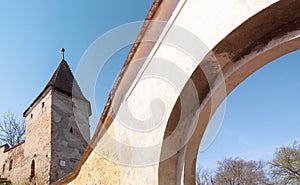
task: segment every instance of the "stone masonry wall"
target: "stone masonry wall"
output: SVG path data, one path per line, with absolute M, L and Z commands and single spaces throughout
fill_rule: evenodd
M 83 165 L 78 175 L 75 179 L 68 183 L 68 185 L 90 184 L 105 185 L 119 185 L 121 182 L 121 174 L 120 165 L 111 161 L 108 160 L 104 157 L 99 154 L 95 151 L 92 151 L 92 152 L 87 160 Z
M 51 119 L 52 91 L 50 90 L 45 96 L 40 99 L 32 109 L 26 117 L 26 134 L 25 138 L 26 140 L 24 150 L 26 164 L 24 167 L 24 174 L 26 174 L 26 177 L 31 184 L 40 184 L 42 185 L 49 184 L 50 174 L 51 147 Z M 31 164 L 34 159 L 35 165 L 35 174 L 33 178 L 30 178 L 31 168 Z
M 40 101 L 35 103 L 26 117 L 26 126 L 25 141 L 11 148 L 7 148 L 5 145 L 0 148 L 0 173 L 2 178 L 7 178 L 15 184 L 40 184 L 42 185 L 49 184 L 49 179 L 51 151 L 50 139 L 51 123 L 51 92 L 50 92 L 40 99 Z M 32 172 L 32 162 L 34 160 L 34 169 Z
M 72 98 L 57 91 L 53 91 L 52 100 L 53 101 L 52 108 L 52 122 L 53 122 L 51 131 L 52 137 L 51 146 L 52 144 L 51 153 L 52 151 L 51 168 L 51 182 L 54 182 L 71 172 L 72 172 L 77 165 L 84 151 L 87 146 L 89 139 L 89 122 L 90 104 L 84 101 L 76 100 L 72 101 Z M 85 140 L 83 136 L 87 137 Z
M 4 151 L 6 151 L 6 148 L 7 150 L 9 146 L 8 145 L 4 145 L 0 147 L 0 163 L 1 167 L 0 165 L 1 174 L 0 172 L 2 178 L 4 174 L 3 173 L 3 165 L 4 165 L 6 160 L 7 160 L 8 153 Z
M 23 172 L 23 168 L 26 163 L 24 153 L 24 147 L 25 143 L 23 142 L 16 146 L 7 150 L 2 153 L 1 157 L 3 160 L 5 155 L 5 159 L 4 161 L 0 161 L 2 162 L 1 171 L 1 177 L 4 177 L 9 179 L 16 184 L 20 184 L 25 182 L 26 175 Z

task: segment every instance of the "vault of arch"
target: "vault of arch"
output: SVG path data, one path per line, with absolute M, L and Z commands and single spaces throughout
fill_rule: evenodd
M 113 162 L 109 162 L 113 167 L 117 166 L 122 176 L 119 180 L 120 184 L 195 184 L 195 163 L 200 142 L 209 120 L 218 105 L 240 82 L 267 63 L 280 56 L 299 48 L 300 4 L 299 0 L 280 1 L 276 0 L 252 1 L 239 0 L 213 1 L 185 0 L 156 0 L 147 20 L 162 20 L 170 23 L 170 28 L 174 24 L 182 27 L 199 37 L 211 50 L 197 68 L 189 68 L 192 75 L 181 92 L 180 97 L 185 97 L 186 104 L 191 105 L 184 112 L 185 120 L 198 116 L 199 120 L 191 135 L 188 122 L 184 125 L 178 143 L 188 141 L 180 151 L 172 157 L 158 163 L 153 163 L 143 166 L 131 166 Z M 133 85 L 138 83 L 137 77 L 146 61 L 136 62 L 139 58 L 155 58 L 159 53 L 171 58 L 167 48 L 160 45 L 156 47 L 155 43 L 141 42 L 142 38 L 152 37 L 157 38 L 163 35 L 164 25 L 160 30 L 150 24 L 141 28 L 146 32 L 142 34 L 141 39 L 137 39 L 119 76 L 101 118 L 101 122 L 98 126 L 90 146 L 89 146 L 75 171 L 63 181 L 59 182 L 69 181 L 77 177 L 83 164 L 94 163 L 89 158 L 90 153 L 96 152 L 92 149 L 97 146 L 103 147 L 107 145 L 103 139 L 105 134 L 110 131 L 119 135 L 120 142 L 138 144 L 138 140 L 164 139 L 160 136 L 169 137 L 178 127 L 178 122 L 181 111 L 181 101 L 174 94 L 174 100 L 168 102 L 171 108 L 166 110 L 168 114 L 168 121 L 163 123 L 166 129 L 159 130 L 159 137 L 154 134 L 147 138 L 137 139 L 136 135 L 123 133 L 116 129 L 119 124 L 116 118 L 120 105 Z M 128 150 L 120 154 L 123 144 L 109 151 L 117 157 L 128 157 L 129 161 L 137 160 L 134 150 Z M 222 72 L 225 78 L 226 92 L 223 96 L 218 96 L 219 89 L 218 82 L 219 78 L 216 69 Z M 193 98 L 189 98 L 189 84 L 194 84 L 198 93 L 198 101 L 202 104 L 196 105 Z M 172 146 L 162 145 L 161 151 L 154 153 L 156 157 L 164 159 L 168 150 L 172 150 Z M 141 153 L 140 158 L 147 158 L 149 153 Z M 101 173 L 95 175 L 95 179 L 100 177 Z M 215 97 L 213 105 L 211 97 Z M 156 85 L 153 89 L 159 91 Z M 211 87 L 207 84 L 216 84 Z M 158 52 L 152 53 L 153 49 Z
M 247 77 L 262 67 L 266 64 L 279 57 L 300 48 L 300 5 L 299 1 L 281 1 L 272 5 L 253 16 L 239 26 L 214 47 L 195 70 L 184 89 L 182 91 L 180 97 L 188 96 L 190 89 L 188 83 L 194 84 L 197 90 L 200 106 L 193 104 L 194 100 L 192 98 L 188 100 L 190 114 L 182 115 L 188 117 L 192 117 L 199 113 L 199 117 L 197 125 L 192 135 L 188 137 L 188 130 L 184 130 L 181 134 L 182 138 L 191 137 L 184 147 L 175 155 L 171 158 L 160 162 L 158 176 L 159 180 L 159 184 L 195 184 L 195 165 L 199 146 L 207 125 L 212 115 L 224 98 Z M 180 98 L 178 98 L 169 118 L 165 132 L 164 137 L 168 137 L 179 125 L 179 116 L 181 112 L 181 105 Z M 219 65 L 219 69 L 223 74 L 225 82 L 226 93 L 222 95 L 221 89 L 225 87 L 217 84 L 219 73 L 214 72 L 217 63 Z M 169 151 L 171 147 L 162 145 L 161 158 Z M 210 87 L 208 81 L 214 81 L 215 87 Z M 214 98 L 214 104 L 212 104 L 212 98 Z

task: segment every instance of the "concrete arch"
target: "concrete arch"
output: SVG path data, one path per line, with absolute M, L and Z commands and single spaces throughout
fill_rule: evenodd
M 287 2 L 280 2 L 272 4 L 256 14 L 252 16 L 235 29 L 217 44 L 203 60 L 201 63 L 209 62 L 212 54 L 219 64 L 224 77 L 226 88 L 226 94 L 218 94 L 218 90 L 213 93 L 208 85 L 197 86 L 197 90 L 199 94 L 199 99 L 202 103 L 198 123 L 188 143 L 178 154 L 167 160 L 160 163 L 159 168 L 159 184 L 168 184 L 171 178 L 175 184 L 195 184 L 196 162 L 199 146 L 207 125 L 217 106 L 211 104 L 211 96 L 218 96 L 217 105 L 219 105 L 226 96 L 246 78 L 266 64 L 281 56 L 300 48 L 300 14 L 297 12 L 300 7 L 299 1 Z M 169 135 L 178 125 L 178 115 L 180 115 L 180 98 L 178 98 L 170 116 L 167 125 L 165 135 Z M 203 82 L 207 84 L 207 80 L 200 67 L 197 67 L 193 73 L 190 79 L 194 84 L 203 84 Z M 188 93 L 189 89 L 187 86 L 182 90 L 181 95 Z M 197 109 L 190 109 L 196 115 Z M 164 152 L 164 146 L 161 151 Z
M 283 1 L 273 0 L 256 1 L 250 0 L 203 1 L 195 0 L 155 0 L 136 42 L 133 47 L 115 84 L 94 136 L 90 144 L 74 172 L 57 182 L 57 184 L 76 184 L 80 182 L 96 184 L 157 184 L 161 185 L 170 184 L 195 184 L 195 163 L 200 142 L 209 120 L 221 101 L 242 81 L 254 72 L 269 62 L 280 56 L 300 48 L 300 0 Z M 164 116 L 162 120 L 152 119 L 155 128 L 148 132 L 138 132 L 126 128 L 126 120 L 122 120 L 120 108 L 123 103 L 127 103 L 135 118 L 151 116 L 151 101 L 158 96 L 164 103 Z M 162 44 L 173 39 L 177 41 L 184 41 L 186 37 L 177 37 L 176 33 L 172 32 L 175 25 L 185 29 L 198 38 L 205 44 L 207 48 L 200 48 L 190 43 L 190 51 L 197 55 L 196 60 L 191 60 L 176 48 Z M 157 83 L 156 79 L 147 78 L 156 70 L 164 73 L 172 73 L 172 70 L 165 67 L 160 59 L 171 61 L 180 69 L 187 74 L 183 79 L 176 76 L 169 80 L 176 85 L 176 90 L 164 83 Z M 222 95 L 223 86 L 218 83 L 220 73 L 215 73 L 216 67 L 224 76 L 226 88 L 226 93 Z M 195 89 L 198 93 L 197 100 L 192 98 L 189 84 L 195 84 Z M 188 105 L 184 111 L 183 122 L 179 121 L 182 115 L 182 97 Z M 166 21 L 166 24 L 152 24 L 148 21 Z M 164 142 L 173 135 L 172 142 Z M 98 156 L 99 152 L 103 152 L 108 155 Z M 150 39 L 160 42 L 145 42 Z M 180 128 L 178 133 L 174 134 L 177 128 Z M 107 140 L 112 137 L 116 140 Z M 144 119 L 140 119 L 142 124 Z M 105 168 L 100 166 L 105 164 Z M 112 173 L 103 173 L 107 171 Z

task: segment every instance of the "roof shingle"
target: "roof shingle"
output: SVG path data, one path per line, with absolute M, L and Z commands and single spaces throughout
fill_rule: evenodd
M 51 78 L 46 87 L 52 87 L 65 93 L 70 96 L 71 96 L 85 100 L 86 100 L 78 84 L 71 71 L 69 66 L 65 60 L 62 60 L 58 67 Z
M 46 91 L 50 89 L 50 88 L 55 89 L 71 97 L 73 97 L 81 99 L 88 102 L 88 101 L 84 96 L 75 78 L 74 77 L 70 68 L 66 61 L 63 59 L 49 81 L 46 86 L 36 99 L 33 102 L 29 107 L 23 114 L 24 118 L 26 116 L 29 110 L 33 107 L 36 102 L 40 100 L 40 99 Z

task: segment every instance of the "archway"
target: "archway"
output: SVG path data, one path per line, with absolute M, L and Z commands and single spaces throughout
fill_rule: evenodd
M 269 180 L 269 183 L 275 182 L 274 178 L 269 176 L 271 165 L 269 164 L 273 161 L 276 150 L 284 146 L 290 146 L 294 142 L 299 140 L 299 136 L 300 124 L 299 126 L 300 117 L 298 113 L 300 102 L 298 95 L 300 88 L 298 84 L 300 80 L 299 71 L 300 65 L 299 61 L 300 55 L 300 50 L 297 50 L 272 61 L 252 74 L 235 88 L 226 98 L 226 114 L 220 115 L 223 105 L 219 107 L 209 123 L 201 142 L 197 158 L 196 178 L 198 183 L 210 182 L 211 178 L 216 185 L 216 177 L 225 161 L 229 159 L 236 161 L 241 160 L 247 162 L 254 161 L 260 163 L 265 167 L 262 171 Z M 214 130 L 217 130 L 217 136 L 212 134 Z M 223 182 L 220 177 L 218 182 Z M 214 138 L 213 142 L 211 138 Z
M 155 0 L 143 28 L 126 61 L 113 89 L 101 118 L 102 124 L 98 125 L 90 146 L 87 149 L 74 172 L 58 183 L 72 182 L 89 179 L 92 183 L 96 182 L 110 184 L 112 179 L 120 184 L 195 184 L 195 165 L 200 142 L 209 120 L 214 112 L 225 97 L 242 81 L 254 72 L 269 62 L 280 56 L 300 48 L 300 0 L 280 1 L 275 0 L 257 1 L 241 1 L 231 0 L 223 1 L 175 0 Z M 156 94 L 162 95 L 162 99 L 166 103 L 165 118 L 159 123 L 155 123 L 155 132 L 137 132 L 133 129 L 126 129 L 126 119 L 122 120 L 119 109 L 122 103 L 132 101 L 128 106 L 139 116 L 147 115 L 149 111 L 148 104 Z M 158 43 L 143 42 L 143 39 L 152 38 L 161 38 L 162 42 L 170 36 L 175 25 L 183 28 L 199 38 L 207 47 L 208 51 L 201 51 L 196 45 L 193 51 L 201 53 L 196 65 L 187 66 L 186 57 L 179 53 L 171 47 Z M 179 79 L 178 94 L 172 93 L 166 95 L 161 92 L 167 88 L 165 84 L 159 84 L 152 79 L 145 81 L 140 80 L 152 69 L 165 69 L 161 62 L 151 60 L 163 57 L 169 61 L 176 60 L 176 65 L 187 72 L 186 79 Z M 185 97 L 189 106 L 184 111 L 184 124 L 178 121 L 181 113 L 181 103 L 180 97 Z M 101 158 L 101 164 L 105 164 L 105 170 L 96 165 L 97 157 L 97 150 L 108 154 Z M 181 128 L 173 143 L 164 143 L 164 139 L 171 135 L 179 127 Z M 198 94 L 196 102 L 190 95 L 189 84 L 194 84 Z M 148 22 L 148 20 L 168 21 L 167 25 L 156 27 Z M 222 73 L 225 81 L 226 93 L 222 94 L 225 85 L 219 82 L 219 73 L 214 72 L 216 66 L 219 66 L 217 71 Z M 86 178 L 84 171 L 94 169 L 93 177 Z M 117 136 L 115 140 L 110 140 L 108 148 L 106 139 L 113 135 Z M 145 144 L 159 146 L 153 149 L 145 147 Z M 102 174 L 106 169 L 114 172 L 109 174 Z M 193 120 L 197 120 L 196 128 L 193 128 Z M 185 40 L 184 36 L 175 41 L 179 41 Z M 108 178 L 101 180 L 101 175 Z M 169 156 L 171 150 L 175 155 Z M 114 156 L 108 160 L 104 158 Z M 173 73 L 168 68 L 167 72 Z M 182 143 L 183 147 L 178 148 Z
M 300 48 L 300 23 L 299 25 L 300 16 L 296 9 L 300 8 L 298 0 L 290 3 L 279 2 L 272 5 L 253 16 L 238 27 L 214 47 L 212 51 L 218 62 L 224 75 L 227 95 L 247 77 L 266 64 L 281 56 Z M 197 126 L 186 146 L 174 157 L 160 163 L 159 168 L 159 184 L 167 184 L 171 177 L 176 183 L 195 184 L 195 164 L 199 145 L 212 113 L 216 110 L 216 106 L 211 104 L 211 99 L 215 94 L 209 95 L 210 91 L 209 86 L 203 86 L 197 88 L 199 95 L 202 92 L 208 92 L 200 97 L 199 101 L 204 102 L 200 105 L 204 108 L 201 109 Z M 174 107 L 168 122 L 167 129 L 165 133 L 168 134 L 174 130 L 177 126 L 176 118 L 179 114 L 180 106 L 178 102 Z M 197 68 L 194 72 L 190 79 L 195 85 L 206 81 L 201 74 L 201 68 Z M 189 88 L 185 87 L 181 93 L 181 96 L 188 92 Z M 220 104 L 225 97 L 219 97 L 218 104 Z M 197 109 L 190 111 L 196 113 Z M 205 58 L 202 62 L 207 62 Z M 294 11 L 293 15 L 289 14 Z M 162 148 L 162 153 L 165 151 Z

